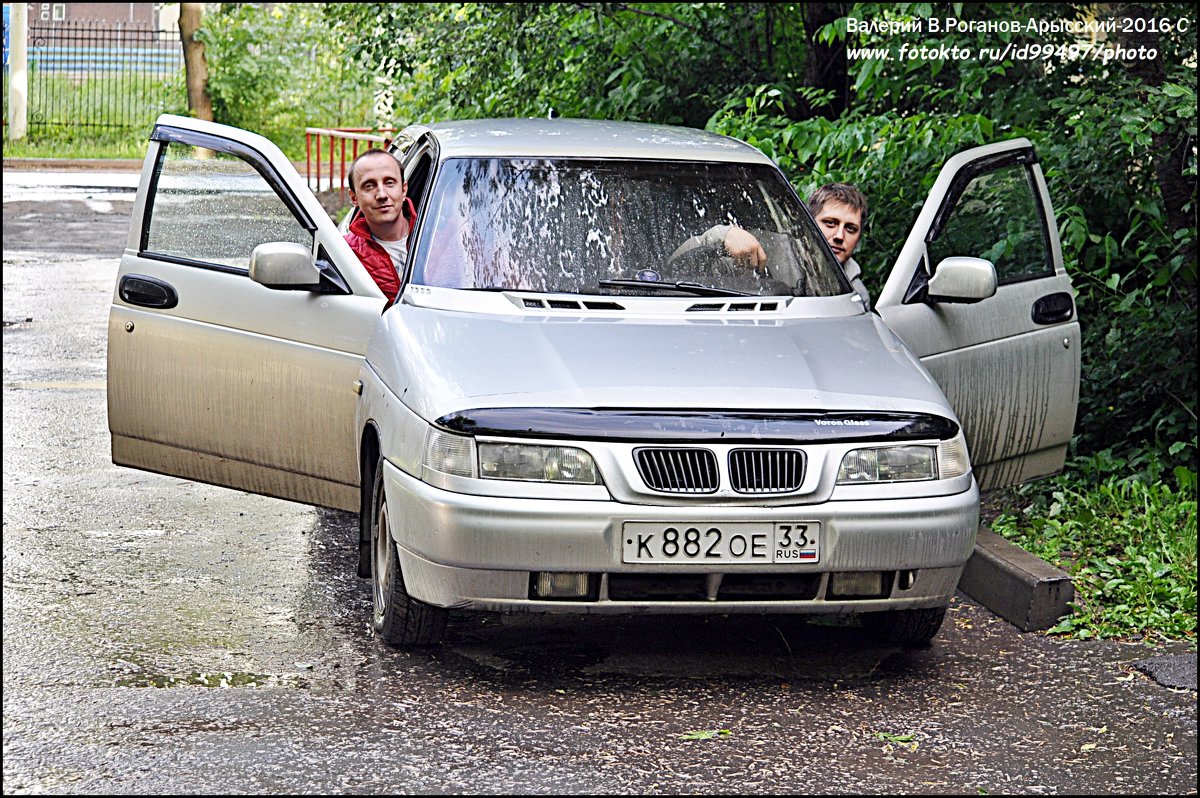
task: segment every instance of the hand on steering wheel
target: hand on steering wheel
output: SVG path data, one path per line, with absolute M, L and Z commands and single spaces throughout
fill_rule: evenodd
M 723 243 L 725 249 L 738 265 L 752 268 L 756 270 L 766 268 L 767 256 L 763 248 L 755 236 L 740 227 L 733 226 L 726 235 Z

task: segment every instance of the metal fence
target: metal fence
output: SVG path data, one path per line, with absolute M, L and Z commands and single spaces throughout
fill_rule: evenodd
M 150 27 L 67 22 L 49 26 L 30 25 L 28 33 L 29 93 L 29 127 L 32 134 L 39 128 L 143 129 L 151 125 L 161 112 L 186 112 L 186 90 L 179 30 L 161 31 Z

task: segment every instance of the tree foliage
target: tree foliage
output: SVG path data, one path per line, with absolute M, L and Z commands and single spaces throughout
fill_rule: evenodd
M 208 88 L 216 121 L 252 130 L 270 138 L 292 158 L 303 157 L 305 140 L 304 131 L 307 126 L 370 126 L 374 88 L 372 76 L 347 59 L 339 31 L 326 20 L 319 5 L 300 3 L 262 4 L 222 3 L 216 11 L 205 14 L 198 38 L 205 43 L 210 70 Z
M 396 119 L 403 122 L 450 117 L 543 116 L 553 113 L 563 116 L 650 120 L 701 127 L 729 93 L 762 83 L 800 80 L 804 70 L 804 49 L 793 44 L 804 39 L 801 4 L 629 3 L 355 3 L 329 6 L 329 17 L 364 34 L 357 37 L 351 49 L 389 83 Z

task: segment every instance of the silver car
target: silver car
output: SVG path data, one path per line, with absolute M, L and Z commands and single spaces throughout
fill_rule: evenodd
M 410 127 L 392 143 L 418 211 L 401 295 L 391 307 L 291 163 L 270 141 L 245 131 L 177 116 L 162 116 L 152 134 L 109 317 L 109 419 L 114 463 L 360 514 L 359 574 L 373 580 L 373 627 L 390 644 L 435 644 L 452 609 L 576 613 L 783 613 L 860 615 L 865 626 L 892 642 L 919 645 L 934 637 L 975 541 L 980 488 L 1005 486 L 1060 470 L 1073 428 L 1079 381 L 1079 329 L 1045 181 L 1029 141 L 1016 139 L 960 153 L 947 162 L 870 311 L 850 285 L 802 202 L 770 159 L 742 142 L 692 129 L 580 120 L 488 120 Z M 751 231 L 767 253 L 766 267 L 752 268 L 705 244 L 719 225 Z

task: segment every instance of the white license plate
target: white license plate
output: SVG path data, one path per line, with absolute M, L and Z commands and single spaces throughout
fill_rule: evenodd
M 781 563 L 804 564 L 818 563 L 820 556 L 820 523 L 815 521 L 779 522 L 733 522 L 708 524 L 630 521 L 623 524 L 623 544 L 622 561 L 626 563 Z

